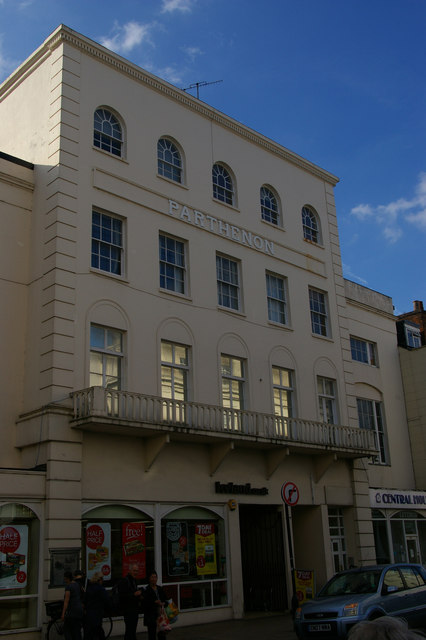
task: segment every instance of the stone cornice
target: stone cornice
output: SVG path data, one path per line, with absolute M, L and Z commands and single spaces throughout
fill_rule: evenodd
M 393 321 L 395 323 L 397 319 L 394 314 L 391 313 L 360 301 L 349 297 L 347 294 L 345 297 L 347 304 L 351 304 L 354 306 L 381 316 Z
M 30 191 L 34 191 L 34 185 L 33 183 L 14 176 L 10 174 L 0 171 L 0 182 L 8 184 L 12 186 L 16 187 Z
M 0 99 L 12 89 L 15 84 L 21 82 L 24 76 L 46 56 L 60 45 L 66 43 L 97 59 L 124 74 L 194 111 L 268 151 L 308 172 L 333 186 L 339 181 L 337 177 L 266 137 L 247 127 L 163 80 L 146 71 L 93 41 L 61 24 L 49 37 L 4 83 L 0 88 Z

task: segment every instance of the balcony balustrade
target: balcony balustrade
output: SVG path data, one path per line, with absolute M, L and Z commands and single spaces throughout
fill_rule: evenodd
M 305 449 L 305 453 L 338 452 L 349 457 L 377 456 L 377 445 L 375 435 L 372 431 L 359 428 L 325 423 L 297 418 L 286 418 L 254 411 L 229 409 L 224 407 L 193 402 L 175 400 L 125 391 L 93 387 L 72 393 L 73 407 L 72 425 L 78 429 L 137 435 L 147 437 L 156 435 L 160 432 L 172 434 L 189 434 L 207 439 L 215 437 L 228 437 L 235 441 L 239 440 L 254 441 L 267 447 L 284 444 L 290 448 Z

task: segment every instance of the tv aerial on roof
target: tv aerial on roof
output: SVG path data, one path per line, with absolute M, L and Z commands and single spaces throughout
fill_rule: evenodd
M 196 82 L 187 87 L 182 89 L 184 91 L 188 91 L 188 90 L 196 88 L 197 92 L 197 96 L 196 94 L 197 99 L 199 99 L 199 88 L 204 86 L 211 85 L 223 82 L 223 80 L 216 80 L 218 81 L 205 82 L 207 81 L 197 82 Z

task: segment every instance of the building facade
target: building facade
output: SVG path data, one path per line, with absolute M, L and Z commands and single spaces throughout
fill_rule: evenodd
M 142 583 L 153 567 L 181 610 L 182 625 L 242 616 L 246 610 L 288 610 L 293 593 L 292 568 L 314 569 L 317 587 L 341 567 L 375 562 L 382 523 L 375 523 L 371 490 L 415 491 L 414 477 L 391 299 L 343 279 L 334 196 L 335 176 L 62 25 L 0 88 L 0 115 L 8 125 L 2 136 L 1 185 L 6 235 L 2 235 L 2 332 L 7 360 L 2 375 L 0 474 L 0 631 L 37 639 L 46 620 L 42 602 L 61 598 L 63 570 L 81 565 L 88 575 L 102 569 L 107 586 L 114 584 L 136 559 Z

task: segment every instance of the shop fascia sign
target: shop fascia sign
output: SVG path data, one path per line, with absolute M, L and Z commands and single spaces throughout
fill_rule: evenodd
M 179 203 L 170 199 L 168 201 L 169 206 L 168 210 L 168 214 L 185 222 L 209 232 L 226 238 L 230 240 L 249 247 L 269 255 L 275 256 L 274 243 L 261 236 L 255 234 L 250 231 L 231 224 L 225 221 Z
M 426 492 L 412 491 L 389 489 L 370 489 L 370 503 L 372 508 L 395 508 L 404 509 L 421 508 L 426 509 Z
M 246 495 L 268 495 L 269 491 L 267 487 L 255 488 L 251 486 L 251 483 L 239 484 L 234 484 L 233 482 L 223 483 L 217 481 L 215 484 L 215 492 L 220 493 Z

